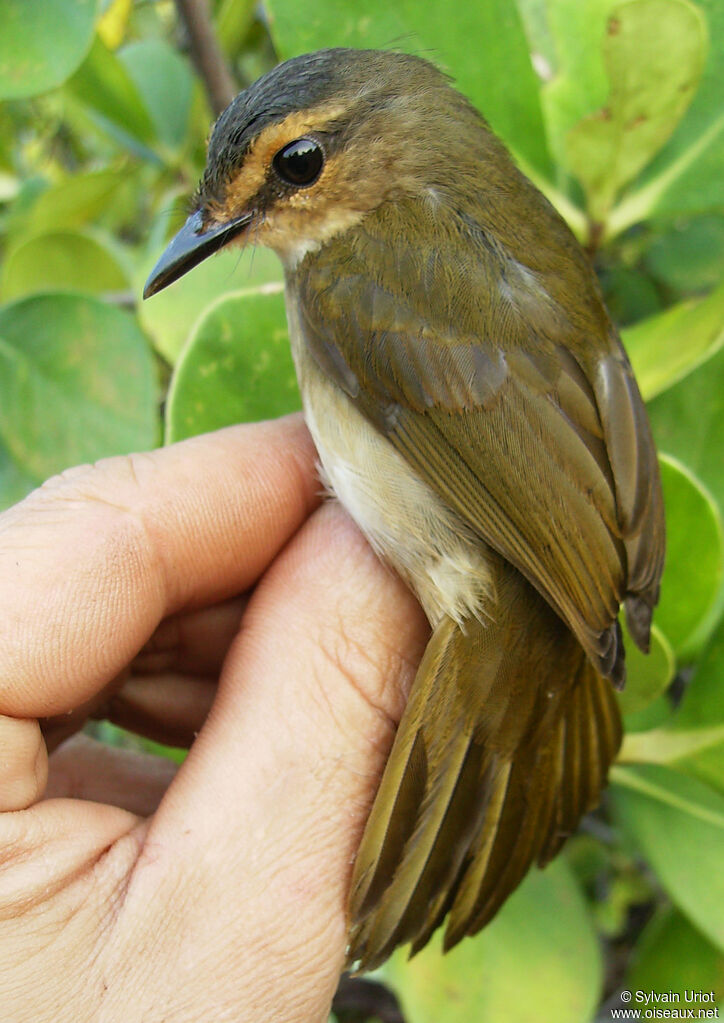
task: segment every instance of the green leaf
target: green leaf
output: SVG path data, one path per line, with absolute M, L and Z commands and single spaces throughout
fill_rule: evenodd
M 24 299 L 0 308 L 0 439 L 16 466 L 27 476 L 40 480 L 73 464 L 154 446 L 156 439 L 157 390 L 150 350 L 131 315 L 83 295 L 49 294 Z
M 602 51 L 611 90 L 606 106 L 574 127 L 567 137 L 568 166 L 586 189 L 590 216 L 599 223 L 604 221 L 622 187 L 634 179 L 669 138 L 692 100 L 704 67 L 707 47 L 706 23 L 700 11 L 686 0 L 632 0 L 615 8 L 609 18 Z
M 704 299 L 683 302 L 644 320 L 622 331 L 622 337 L 634 369 L 643 396 L 647 401 L 667 389 L 724 346 L 724 283 Z
M 166 439 L 171 442 L 236 423 L 276 417 L 298 409 L 301 404 L 288 341 L 283 294 L 280 286 L 271 286 L 273 291 L 241 293 L 223 298 L 210 308 L 196 329 L 176 368 L 167 404 Z
M 686 992 L 690 998 L 692 992 L 712 993 L 712 1001 L 724 996 L 724 954 L 717 948 L 679 912 L 674 907 L 664 907 L 649 921 L 633 949 L 630 965 L 624 978 L 623 986 L 633 992 L 673 992 L 679 995 L 681 1009 L 686 1005 Z M 706 1002 L 699 1007 L 706 1007 Z
M 615 767 L 611 773 L 613 785 L 609 794 L 614 816 L 649 862 L 674 903 L 720 950 L 724 950 L 724 871 L 720 868 L 724 858 L 724 797 L 696 780 L 664 766 L 644 765 L 633 767 Z
M 18 502 L 41 482 L 40 478 L 29 475 L 20 468 L 14 460 L 0 437 L 0 510 Z M 0 345 L 2 345 L 2 338 L 0 338 Z
M 653 399 L 647 407 L 658 448 L 678 458 L 689 467 L 712 493 L 720 508 L 724 508 L 724 460 L 722 456 L 722 438 L 724 434 L 724 348 L 719 348 L 709 359 L 673 386 Z
M 541 96 L 550 145 L 561 175 L 566 165 L 565 141 L 569 131 L 585 116 L 591 114 L 605 103 L 608 87 L 601 45 L 609 15 L 621 0 L 587 0 L 586 4 L 577 0 L 549 0 L 543 4 L 553 41 L 550 60 L 551 66 L 542 86 Z
M 716 723 L 724 724 L 724 645 L 724 620 L 722 620 L 711 640 L 690 684 L 675 722 L 675 727 L 681 729 L 689 729 L 693 727 L 703 727 Z
M 219 7 L 216 23 L 216 29 L 219 43 L 227 57 L 235 58 L 247 37 L 253 23 L 256 4 L 256 0 L 223 0 Z
M 610 265 L 602 267 L 599 273 L 599 280 L 603 293 L 606 306 L 612 319 L 623 330 L 661 312 L 665 306 L 659 289 L 653 280 L 642 272 L 639 266 L 632 267 L 618 261 Z
M 629 746 L 636 745 L 641 733 L 652 735 L 655 731 L 660 732 L 663 725 L 670 721 L 675 709 L 672 702 L 666 694 L 662 694 L 642 710 L 627 714 L 624 720 L 624 727 L 625 731 L 622 749 L 618 759 L 622 762 L 669 762 L 667 757 L 661 758 L 658 754 L 653 756 L 640 756 L 636 752 L 630 753 Z
M 676 764 L 677 768 L 701 779 L 724 793 L 724 675 L 724 618 L 719 623 L 688 685 L 681 704 L 675 713 L 659 726 L 642 734 L 626 736 L 620 758 L 628 762 Z
M 721 100 L 724 90 L 724 5 L 718 0 L 699 0 L 697 7 L 707 16 L 712 40 L 705 69 L 695 98 L 686 116 L 670 140 L 645 171 L 637 187 L 629 193 L 612 213 L 608 228 L 612 235 L 649 216 L 669 219 L 683 214 L 688 216 L 722 210 L 722 182 L 724 178 L 724 113 Z
M 154 126 L 143 98 L 132 77 L 118 57 L 113 53 L 96 37 L 90 52 L 79 69 L 66 85 L 66 89 L 99 120 L 103 126 L 133 148 L 139 143 L 150 146 L 154 137 Z M 142 147 L 141 152 L 148 154 L 148 150 Z
M 61 84 L 81 63 L 91 43 L 97 0 L 2 0 L 2 30 L 0 34 L 0 100 L 37 95 Z
M 0 297 L 5 301 L 41 291 L 58 290 L 73 290 L 99 294 L 124 291 L 129 288 L 129 280 L 122 266 L 107 244 L 90 234 L 70 231 L 57 231 L 35 237 L 13 249 L 6 258 L 0 279 Z
M 724 539 L 721 516 L 715 502 L 695 476 L 679 462 L 667 456 L 661 456 L 660 465 L 667 525 L 667 544 L 666 561 L 661 586 L 661 600 L 655 612 L 655 621 L 679 657 L 685 659 L 693 655 L 707 637 L 699 635 L 699 627 L 714 607 L 724 576 Z
M 31 207 L 27 215 L 18 225 L 14 233 L 26 236 L 63 228 L 76 229 L 97 218 L 112 203 L 114 195 L 128 175 L 115 169 L 75 174 L 51 186 L 41 193 Z
M 127 31 L 129 18 L 132 12 L 133 0 L 102 0 L 101 5 L 102 14 L 97 25 L 97 30 L 103 41 L 110 49 L 115 49 L 122 43 Z
M 639 712 L 648 706 L 667 689 L 674 675 L 676 664 L 673 652 L 666 638 L 656 626 L 652 626 L 650 649 L 648 654 L 642 653 L 630 637 L 623 616 L 621 622 L 624 637 L 626 656 L 627 680 L 624 690 L 617 694 L 622 714 L 626 715 Z
M 455 76 L 457 86 L 477 105 L 493 128 L 528 167 L 549 180 L 553 173 L 543 125 L 538 84 L 530 60 L 527 41 L 516 5 L 508 0 L 488 0 L 484 3 L 458 4 L 453 12 L 444 4 L 421 4 L 416 0 L 399 0 L 394 5 L 384 0 L 369 0 L 362 9 L 355 0 L 269 0 L 270 28 L 278 53 L 284 58 L 324 47 L 341 46 L 398 49 L 428 57 Z
M 693 218 L 684 222 L 679 221 L 659 231 L 649 246 L 645 256 L 645 264 L 651 274 L 668 288 L 679 294 L 702 293 L 713 289 L 724 277 L 724 215 L 713 214 Z
M 583 898 L 565 863 L 558 859 L 542 872 L 534 869 L 488 927 L 473 938 L 467 938 L 443 957 L 438 936 L 412 960 L 406 961 L 404 950 L 399 950 L 381 970 L 383 979 L 396 991 L 406 1018 L 417 1023 L 537 1023 L 583 1023 L 593 1017 L 603 979 L 599 947 Z
M 281 285 L 282 269 L 277 257 L 267 249 L 249 247 L 243 250 L 228 248 L 199 264 L 192 272 L 140 305 L 140 317 L 144 328 L 153 339 L 156 348 L 170 364 L 174 364 L 197 321 L 210 305 L 225 294 L 237 293 L 240 289 L 252 290 L 270 282 Z M 150 255 L 142 277 L 137 280 L 139 294 L 148 274 L 160 255 L 160 249 Z
M 191 106 L 193 80 L 186 62 L 164 40 L 148 39 L 127 45 L 118 54 L 121 62 L 132 79 L 150 114 L 156 137 L 171 150 L 178 150 L 185 144 Z
M 677 766 L 709 783 L 720 791 L 724 791 L 724 619 L 719 624 L 702 659 L 699 663 L 685 695 L 680 710 L 671 723 L 670 734 L 673 740 L 687 737 L 693 742 L 688 751 L 680 748 L 681 754 L 677 759 Z

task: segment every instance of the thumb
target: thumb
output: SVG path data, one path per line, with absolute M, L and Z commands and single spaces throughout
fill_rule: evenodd
M 128 946 L 138 947 L 137 921 L 183 916 L 178 962 L 192 955 L 196 970 L 215 977 L 208 1017 L 221 1018 L 224 1009 L 243 1006 L 243 1020 L 325 1020 L 343 962 L 347 931 L 346 900 L 351 867 L 372 800 L 428 631 L 423 614 L 403 583 L 382 566 L 339 506 L 329 502 L 315 513 L 281 553 L 256 590 L 227 660 L 211 715 L 151 823 L 117 923 L 116 950 L 129 963 Z M 167 973 L 171 1003 L 180 981 L 172 969 Z

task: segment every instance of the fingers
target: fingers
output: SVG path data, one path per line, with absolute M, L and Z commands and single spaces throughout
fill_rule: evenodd
M 128 669 L 107 684 L 88 702 L 78 705 L 71 711 L 41 720 L 41 729 L 50 752 L 82 728 L 89 717 L 106 719 L 132 732 L 168 745 L 188 747 L 204 723 L 215 694 L 218 674 L 231 642 L 237 631 L 247 599 L 240 597 L 198 610 L 179 614 L 164 620 Z
M 48 769 L 47 754 L 37 719 L 21 720 L 0 716 L 0 812 L 24 809 L 34 803 L 43 793 Z
M 51 481 L 0 517 L 0 713 L 26 718 L 61 713 L 87 701 L 123 668 L 147 641 L 162 618 L 181 609 L 222 600 L 249 587 L 304 520 L 317 500 L 313 447 L 299 416 L 274 422 L 235 427 L 146 454 L 106 460 L 91 468 L 81 467 Z
M 160 674 L 142 678 L 131 677 L 104 708 L 101 716 L 130 731 L 167 745 L 189 748 L 206 719 L 216 694 L 216 681 L 203 677 L 194 678 L 187 675 Z
M 230 645 L 238 630 L 248 598 L 242 597 L 166 619 L 159 627 L 131 666 L 129 674 L 122 687 L 116 690 L 96 716 L 103 717 L 126 729 L 165 744 L 184 747 L 190 746 L 203 725 L 216 693 L 218 674 Z
M 131 750 L 112 748 L 81 734 L 72 738 L 51 756 L 46 794 L 46 798 L 67 797 L 111 804 L 141 816 L 148 816 L 154 812 L 177 770 L 176 765 L 164 758 Z
M 139 939 L 137 930 L 142 914 L 163 917 L 174 931 L 184 931 L 183 947 L 209 948 L 211 930 L 224 935 L 223 945 L 213 945 L 214 1006 L 244 1004 L 243 1020 L 267 1019 L 269 992 L 276 991 L 279 1020 L 321 1019 L 336 986 L 346 940 L 346 900 L 350 869 L 367 812 L 428 630 L 420 609 L 400 581 L 382 567 L 337 504 L 330 504 L 317 511 L 283 551 L 251 597 L 240 635 L 231 648 L 211 715 L 150 825 L 145 848 L 131 879 L 111 954 L 123 959 Z M 204 891 L 204 901 L 179 898 L 180 891 Z M 245 949 L 243 976 L 235 966 L 239 947 Z M 210 960 L 196 959 L 199 970 L 212 967 Z
M 8 861 L 0 878 L 0 911 L 30 943 L 23 946 L 7 931 L 7 948 L 25 948 L 16 964 L 21 972 L 61 930 L 67 955 L 53 974 L 53 991 L 77 990 L 77 977 L 96 979 L 90 999 L 102 999 L 109 1018 L 122 1018 L 132 996 L 136 1018 L 184 1018 L 201 1001 L 209 1018 L 300 1020 L 325 1019 L 344 956 L 348 877 L 359 837 L 428 628 L 407 589 L 381 565 L 339 507 L 330 503 L 305 520 L 316 499 L 311 445 L 299 422 L 290 420 L 198 439 L 139 460 L 113 460 L 93 470 L 76 470 L 0 518 L 0 576 L 0 709 L 20 717 L 61 712 L 105 697 L 113 702 L 120 671 L 144 645 L 165 616 L 191 611 L 248 589 L 273 562 L 250 596 L 239 632 L 226 657 L 216 700 L 190 756 L 161 798 L 173 768 L 95 749 L 76 739 L 54 756 L 49 793 L 82 795 L 83 800 L 49 799 L 0 820 Z M 165 652 L 169 687 L 178 681 L 171 650 L 196 651 L 200 683 L 237 626 L 239 606 L 204 627 L 220 642 L 214 654 L 201 655 L 202 641 L 159 636 L 137 665 L 163 677 Z M 22 739 L 23 722 L 11 721 L 20 776 L 43 775 L 32 759 L 34 731 Z M 154 712 L 140 684 L 128 687 L 134 712 L 151 720 Z M 179 719 L 187 722 L 204 713 L 197 693 Z M 36 911 L 42 914 L 42 936 L 33 929 Z M 178 965 L 190 962 L 196 967 L 191 978 Z
M 217 676 L 230 645 L 238 630 L 243 612 L 248 602 L 247 597 L 243 596 L 196 610 L 175 615 L 163 621 L 131 665 L 132 672 L 138 676 L 173 671 Z

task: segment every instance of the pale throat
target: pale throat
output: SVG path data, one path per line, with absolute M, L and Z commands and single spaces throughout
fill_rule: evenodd
M 325 212 L 323 216 L 294 208 L 291 204 L 283 212 L 265 214 L 263 223 L 250 240 L 257 244 L 262 244 L 274 250 L 279 257 L 287 273 L 293 273 L 308 254 L 316 252 L 329 241 L 359 224 L 366 214 L 363 210 L 339 207 Z

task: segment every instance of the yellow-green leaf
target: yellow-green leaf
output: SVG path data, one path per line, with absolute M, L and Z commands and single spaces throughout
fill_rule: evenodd
M 62 83 L 81 62 L 91 43 L 96 5 L 96 0 L 3 0 L 0 15 L 0 99 L 7 99 L 32 96 L 50 89 Z
M 620 190 L 635 178 L 670 137 L 692 100 L 705 63 L 707 48 L 706 22 L 700 10 L 686 0 L 630 0 L 611 11 L 603 44 L 604 60 L 610 87 L 608 102 L 597 112 L 584 118 L 567 136 L 568 166 L 583 185 L 587 195 L 589 212 L 594 220 L 603 222 Z
M 667 767 L 650 764 L 633 767 L 615 767 L 611 773 L 613 784 L 610 796 L 615 816 L 649 862 L 674 902 L 718 948 L 724 950 L 724 872 L 721 868 L 724 858 L 724 797 L 697 780 Z
M 48 294 L 34 296 L 0 307 L 0 440 L 17 468 L 29 478 L 39 481 L 68 466 L 108 455 L 153 447 L 156 440 L 157 387 L 150 351 L 136 323 L 129 314 L 85 295 Z
M 96 294 L 120 292 L 129 288 L 129 279 L 123 267 L 109 246 L 91 234 L 74 231 L 56 231 L 36 236 L 13 249 L 5 260 L 0 279 L 0 297 L 5 301 L 41 291 L 58 290 L 73 290 Z
M 667 527 L 667 547 L 660 602 L 654 613 L 654 621 L 664 634 L 679 658 L 685 659 L 694 655 L 707 637 L 699 631 L 715 605 L 724 574 L 724 541 L 721 516 L 715 502 L 700 481 L 681 463 L 669 456 L 661 456 L 660 463 Z
M 169 442 L 236 423 L 276 417 L 298 409 L 301 405 L 288 339 L 282 285 L 273 285 L 257 291 L 226 296 L 210 307 L 192 335 L 175 371 L 167 405 L 166 420 L 166 438 Z
M 644 398 L 648 400 L 670 387 L 701 363 L 716 353 L 724 344 L 724 284 L 720 284 L 707 298 L 683 302 L 650 317 L 623 331 L 622 336 Z
M 467 938 L 443 957 L 438 936 L 412 960 L 405 961 L 405 950 L 399 950 L 383 968 L 382 977 L 395 990 L 407 1019 L 416 1023 L 582 1023 L 591 1019 L 597 1004 L 602 978 L 600 952 L 592 921 L 579 890 L 566 864 L 560 858 L 542 872 L 535 868 L 506 903 L 491 924 L 473 938 Z

